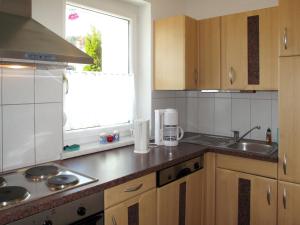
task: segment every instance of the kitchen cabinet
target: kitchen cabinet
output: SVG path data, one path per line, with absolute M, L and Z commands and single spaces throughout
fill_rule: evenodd
M 268 224 L 269 225 L 276 225 L 277 221 L 276 214 L 277 216 L 277 180 L 247 174 L 229 170 L 217 168 L 216 177 L 216 225 L 237 225 L 241 224 L 262 225 Z
M 278 225 L 298 225 L 300 220 L 299 212 L 300 202 L 300 185 L 284 182 L 279 181 L 278 188 Z
M 299 88 L 300 86 L 300 57 L 280 57 L 280 80 L 279 103 L 279 124 L 280 130 L 279 153 L 279 161 L 278 172 L 279 180 L 300 183 L 300 151 L 299 153 L 300 143 L 299 141 L 300 137 L 300 105 L 298 104 L 300 96 Z
M 206 90 L 213 89 L 221 89 L 221 55 L 220 57 L 221 51 L 221 20 L 220 16 L 215 18 L 207 19 L 198 21 L 198 57 L 199 61 L 198 66 L 199 76 L 198 85 L 198 89 Z
M 155 173 L 153 173 L 148 175 L 134 179 L 106 190 L 104 192 L 105 221 L 105 225 L 137 225 L 135 224 L 144 225 L 151 225 L 156 224 L 157 217 L 156 214 L 156 192 Z
M 279 3 L 279 15 L 280 21 L 279 19 L 280 41 L 280 55 L 283 56 L 289 56 L 300 55 L 300 29 L 299 25 L 300 15 L 300 4 L 299 0 L 280 0 Z
M 158 225 L 179 225 L 183 224 L 192 225 L 199 225 L 204 224 L 204 212 L 203 214 L 204 206 L 204 171 L 200 170 L 190 175 L 168 184 L 162 187 L 158 188 L 157 193 L 157 201 L 158 206 L 157 210 L 158 214 Z
M 156 224 L 156 189 L 151 189 L 153 190 L 148 191 L 137 196 L 131 199 L 121 203 L 106 210 L 105 211 L 105 225 L 138 225 L 136 224 L 143 225 L 152 225 Z
M 221 17 L 221 89 L 238 90 L 278 90 L 278 57 L 279 53 L 278 46 L 278 39 L 274 38 L 278 36 L 278 7 L 269 8 L 231 15 Z
M 187 16 L 177 16 L 164 19 L 159 19 L 154 22 L 154 90 L 178 90 L 197 89 L 198 75 L 197 66 L 198 62 L 197 55 L 197 21 Z

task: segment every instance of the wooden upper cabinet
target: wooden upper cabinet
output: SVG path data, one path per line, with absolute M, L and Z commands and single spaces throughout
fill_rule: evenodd
M 278 175 L 280 180 L 298 183 L 300 183 L 300 141 L 300 104 L 299 106 L 300 93 L 299 89 L 300 85 L 300 57 L 281 57 L 279 67 L 280 67 L 279 108 L 279 123 L 280 131 L 279 154 Z
M 287 56 L 300 55 L 300 28 L 299 24 L 300 18 L 300 1 L 298 0 L 279 0 L 279 14 L 280 22 L 279 20 L 280 28 L 280 55 L 283 56 Z
M 277 180 L 261 177 L 233 171 L 217 168 L 216 177 L 216 225 L 238 225 L 242 224 L 257 225 L 277 225 Z
M 298 225 L 300 220 L 299 212 L 300 202 L 300 185 L 280 181 L 278 184 L 278 225 Z
M 213 89 L 221 89 L 221 55 L 220 57 L 221 51 L 221 17 L 216 17 L 216 18 L 201 20 L 198 21 L 198 52 L 199 64 L 198 62 L 199 77 L 198 88 L 206 90 Z
M 221 85 L 222 89 L 237 90 L 278 90 L 278 58 L 279 54 L 278 45 L 279 45 L 277 37 L 278 37 L 278 7 L 269 8 L 221 17 Z
M 180 90 L 197 89 L 198 75 L 197 66 L 198 62 L 197 53 L 197 21 L 189 17 L 183 16 L 177 16 L 164 19 L 159 19 L 154 22 L 154 90 Z

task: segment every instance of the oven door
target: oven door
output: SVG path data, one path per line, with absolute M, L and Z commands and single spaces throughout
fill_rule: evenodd
M 71 224 L 69 225 L 104 225 L 104 213 L 102 212 L 97 214 L 96 214 L 88 217 L 84 219 Z

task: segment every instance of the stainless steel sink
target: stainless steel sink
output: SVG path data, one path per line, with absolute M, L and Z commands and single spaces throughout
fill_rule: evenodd
M 199 135 L 198 135 L 183 139 L 181 142 L 197 144 L 210 146 L 225 147 L 228 145 L 233 143 L 234 142 L 232 138 L 231 137 L 227 137 L 214 135 L 205 134 L 201 134 Z
M 260 154 L 267 155 L 274 153 L 277 149 L 277 146 L 273 144 L 274 145 L 269 145 L 261 143 L 251 142 L 247 142 L 243 141 L 241 142 L 240 142 L 228 145 L 227 147 L 233 149 L 239 150 L 247 152 L 251 152 Z

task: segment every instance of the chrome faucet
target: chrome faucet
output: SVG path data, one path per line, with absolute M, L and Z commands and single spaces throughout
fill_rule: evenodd
M 256 129 L 260 130 L 261 128 L 260 126 L 256 126 L 252 128 L 243 135 L 240 137 L 239 138 L 239 133 L 241 132 L 237 131 L 232 131 L 234 134 L 234 139 L 236 143 L 240 142 L 241 140 L 251 132 Z

